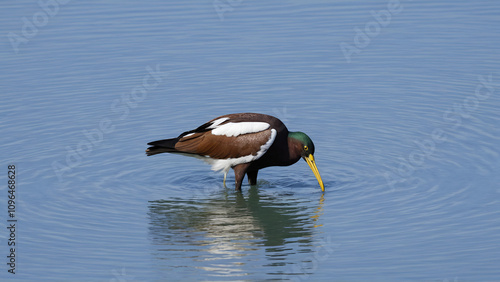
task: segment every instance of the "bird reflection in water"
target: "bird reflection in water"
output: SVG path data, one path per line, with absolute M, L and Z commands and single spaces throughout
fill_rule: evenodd
M 168 267 L 176 268 L 189 266 L 208 271 L 215 275 L 227 275 L 231 276 L 246 275 L 242 265 L 257 262 L 261 257 L 259 250 L 264 249 L 268 261 L 258 263 L 269 265 L 286 265 L 287 256 L 298 252 L 302 253 L 311 251 L 316 227 L 321 227 L 319 219 L 323 209 L 324 197 L 323 193 L 318 203 L 307 202 L 302 198 L 296 198 L 286 195 L 278 197 L 266 195 L 260 195 L 256 186 L 251 186 L 246 195 L 239 193 L 228 193 L 226 189 L 203 199 L 198 198 L 193 200 L 173 199 L 151 201 L 149 206 L 150 228 L 150 237 L 154 246 L 154 256 L 162 261 L 162 267 Z
M 323 213 L 324 198 L 324 194 L 322 194 L 320 199 L 319 204 L 315 211 L 313 212 L 316 213 L 312 216 L 311 217 L 315 223 L 314 227 L 320 227 L 324 225 L 316 223 L 320 217 Z

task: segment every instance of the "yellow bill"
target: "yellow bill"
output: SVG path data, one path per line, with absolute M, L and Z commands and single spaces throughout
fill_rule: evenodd
M 319 184 L 323 192 L 325 191 L 323 182 L 320 175 L 316 165 L 315 162 L 314 157 L 311 153 L 309 156 L 305 157 L 304 158 L 307 163 L 313 172 L 318 181 Z

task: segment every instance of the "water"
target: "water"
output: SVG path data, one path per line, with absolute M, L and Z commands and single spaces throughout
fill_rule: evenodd
M 345 281 L 349 280 L 492 281 L 500 278 L 500 187 L 499 71 L 500 5 L 493 1 L 355 1 L 288 1 L 284 2 L 256 1 L 210 1 L 145 2 L 125 1 L 63 1 L 44 10 L 35 0 L 2 4 L 1 15 L 0 91 L 2 182 L 1 193 L 2 225 L 7 227 L 7 165 L 16 165 L 16 275 L 7 272 L 8 232 L 2 227 L 0 251 L 4 259 L 0 280 L 94 281 L 237 280 Z M 303 161 L 289 167 L 262 169 L 256 188 L 245 185 L 241 194 L 222 186 L 222 176 L 195 159 L 171 155 L 145 156 L 146 142 L 175 136 L 220 115 L 237 112 L 261 112 L 283 119 L 291 131 L 305 131 L 315 142 L 317 164 L 327 188 L 323 195 L 312 172 Z

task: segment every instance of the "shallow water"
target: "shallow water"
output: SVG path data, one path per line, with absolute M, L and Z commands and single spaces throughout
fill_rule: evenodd
M 161 1 L 137 2 L 62 1 L 35 31 L 23 27 L 24 19 L 43 21 L 40 5 L 30 0 L 2 5 L 0 21 L 3 35 L 0 59 L 1 133 L 0 154 L 4 169 L 2 177 L 5 184 L 8 164 L 16 165 L 17 187 L 16 275 L 8 273 L 4 263 L 0 279 L 124 281 L 145 280 L 312 280 L 352 280 L 491 281 L 500 278 L 500 187 L 500 97 L 499 50 L 500 4 L 490 1 L 440 1 L 344 1 L 333 3 L 322 1 L 271 3 L 263 1 L 208 1 L 165 3 Z M 327 190 L 323 195 L 312 172 L 303 161 L 289 167 L 268 168 L 259 172 L 258 186 L 244 185 L 242 194 L 233 192 L 234 175 L 229 174 L 228 189 L 222 186 L 222 176 L 195 159 L 167 154 L 145 157 L 146 142 L 176 136 L 224 113 L 261 112 L 281 118 L 291 131 L 305 131 L 315 142 L 317 164 Z M 2 224 L 7 224 L 7 185 L 1 191 Z M 2 228 L 0 254 L 8 256 L 6 228 Z M 16 47 L 9 42 L 9 31 L 25 39 Z

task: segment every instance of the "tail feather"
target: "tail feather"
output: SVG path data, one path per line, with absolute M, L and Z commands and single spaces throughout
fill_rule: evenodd
M 179 151 L 175 149 L 175 145 L 179 140 L 179 138 L 173 138 L 171 139 L 167 139 L 155 141 L 149 143 L 147 144 L 152 146 L 146 150 L 146 154 L 149 156 L 161 153 L 172 153 L 179 152 Z

